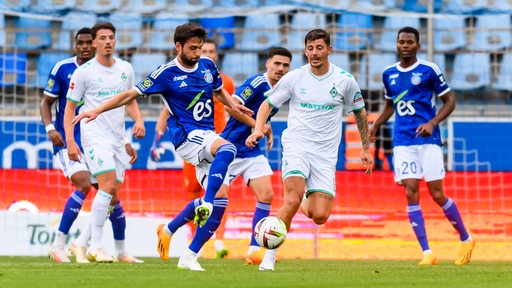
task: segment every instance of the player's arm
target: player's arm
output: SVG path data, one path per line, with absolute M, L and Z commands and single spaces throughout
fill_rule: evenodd
M 53 145 L 58 146 L 64 146 L 62 135 L 56 130 L 52 122 L 52 115 L 51 108 L 54 103 L 56 99 L 55 97 L 51 97 L 47 95 L 43 95 L 43 98 L 40 104 L 40 113 L 43 124 L 44 125 L 49 138 Z
M 247 115 L 243 114 L 234 113 L 231 108 L 227 107 L 226 106 L 226 111 L 234 118 L 252 128 L 255 128 L 256 124 L 256 120 L 253 118 Z M 263 132 L 266 137 L 267 137 L 267 144 L 269 151 L 272 146 L 273 142 L 273 138 L 272 131 L 270 123 L 266 123 L 263 128 Z M 236 103 L 241 104 L 239 100 L 234 97 L 233 98 L 233 99 Z
M 81 113 L 75 117 L 72 121 L 73 125 L 77 123 L 83 118 L 87 118 L 86 123 L 93 120 L 97 118 L 98 115 L 106 111 L 108 111 L 127 104 L 141 95 L 133 88 L 131 88 L 120 93 L 116 95 L 101 105 L 91 110 Z
M 72 123 L 73 119 L 75 116 L 75 112 L 78 104 L 73 101 L 68 99 L 66 103 L 64 114 L 64 128 L 66 137 L 66 141 L 68 153 L 70 159 L 78 162 L 80 160 L 80 156 L 81 152 L 75 140 L 74 135 L 74 123 Z
M 146 132 L 145 129 L 144 123 L 138 104 L 136 100 L 133 100 L 127 104 L 126 105 L 126 110 L 129 116 L 134 120 L 134 124 L 132 128 L 132 133 L 135 137 L 137 139 L 144 137 Z
M 258 144 L 258 140 L 259 140 L 264 137 L 265 125 L 266 121 L 271 113 L 272 109 L 268 101 L 263 101 L 258 110 L 257 116 L 256 117 L 256 121 L 253 133 L 246 138 L 246 144 L 249 148 L 253 148 L 254 147 Z
M 385 102 L 384 106 L 382 110 L 377 118 L 373 123 L 369 131 L 369 138 L 370 142 L 374 143 L 376 140 L 376 136 L 377 132 L 380 128 L 381 125 L 387 121 L 392 116 L 394 112 L 394 108 L 392 99 L 386 99 Z
M 455 103 L 455 99 L 451 91 L 450 91 L 440 97 L 443 102 L 443 104 L 434 118 L 433 118 L 428 122 L 421 125 L 416 129 L 416 136 L 427 137 L 431 135 L 433 131 L 436 126 L 450 115 L 454 110 L 456 105 Z
M 251 116 L 254 114 L 253 111 L 242 105 L 234 101 L 233 99 L 223 87 L 222 89 L 216 90 L 213 91 L 214 96 L 218 99 L 227 107 L 231 108 L 234 113 L 247 114 L 245 115 Z
M 359 132 L 362 144 L 361 158 L 363 165 L 366 169 L 365 174 L 371 175 L 372 169 L 373 158 L 369 150 L 370 150 L 369 131 L 369 127 L 367 117 L 366 109 L 363 107 L 362 109 L 353 111 L 355 116 L 356 122 L 357 127 Z

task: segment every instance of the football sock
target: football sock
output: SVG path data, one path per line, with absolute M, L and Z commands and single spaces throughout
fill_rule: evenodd
M 120 201 L 119 201 L 113 206 L 112 207 L 112 211 L 109 216 L 112 226 L 113 236 L 114 240 L 125 240 L 126 220 L 124 210 L 122 206 Z
M 447 198 L 447 199 L 442 208 L 446 217 L 459 234 L 460 236 L 460 240 L 463 241 L 468 239 L 469 238 L 469 234 L 468 234 L 456 205 L 451 198 Z
M 225 211 L 228 204 L 228 198 L 215 198 L 213 201 L 213 209 L 212 213 L 210 217 L 206 222 L 204 226 L 198 227 L 196 233 L 193 238 L 191 244 L 190 242 L 189 249 L 197 254 L 203 246 L 213 235 L 220 224 Z
M 60 223 L 59 227 L 59 231 L 67 235 L 73 223 L 76 219 L 80 210 L 81 210 L 86 195 L 77 190 L 75 190 L 70 196 L 66 202 Z
M 252 223 L 252 235 L 251 237 L 250 246 L 259 246 L 254 236 L 254 229 L 257 223 L 263 218 L 269 216 L 270 212 L 271 204 L 258 201 L 256 207 Z
M 100 189 L 97 193 L 92 203 L 91 210 L 91 241 L 90 246 L 92 249 L 101 248 L 102 232 L 104 223 L 108 216 L 108 208 L 111 200 L 113 196 L 110 194 L 105 192 Z
M 408 215 L 411 225 L 419 243 L 423 251 L 430 249 L 429 246 L 426 233 L 425 224 L 424 218 L 420 206 L 417 204 L 413 205 L 408 205 L 407 208 Z
M 87 247 L 88 245 L 88 243 L 91 237 L 91 224 L 90 219 L 83 228 L 83 229 L 80 233 L 80 234 L 75 241 L 76 244 L 82 247 Z
M 193 220 L 195 215 L 195 208 L 201 204 L 201 200 L 202 199 L 198 198 L 189 202 L 185 207 L 173 220 L 169 222 L 167 226 L 169 230 L 171 233 L 175 233 L 178 229 L 187 223 Z
M 221 146 L 220 146 L 212 163 L 209 171 L 208 178 L 208 182 L 205 193 L 204 197 L 204 201 L 212 203 L 217 192 L 220 188 L 223 183 L 226 176 L 229 164 L 234 160 L 236 153 L 236 147 L 232 144 L 226 144 Z

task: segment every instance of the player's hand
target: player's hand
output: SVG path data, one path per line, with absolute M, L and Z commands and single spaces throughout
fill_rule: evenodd
M 268 150 L 269 152 L 273 145 L 273 134 L 272 127 L 270 123 L 268 123 L 264 125 L 264 134 L 266 138 L 267 142 L 267 152 Z
M 78 115 L 75 116 L 72 121 L 72 124 L 76 124 L 80 122 L 82 119 L 87 118 L 89 118 L 84 122 L 87 123 L 97 118 L 97 117 L 100 113 L 97 112 L 96 109 L 94 109 L 87 111 L 83 112 Z
M 161 132 L 156 132 L 155 134 L 155 138 L 150 149 L 150 157 L 152 161 L 157 162 L 161 159 L 161 155 L 165 153 L 165 150 L 161 142 L 161 137 L 162 139 L 163 133 Z
M 138 158 L 138 154 L 137 152 L 130 143 L 126 143 L 128 144 L 125 144 L 125 149 L 127 153 L 130 157 L 129 165 L 130 163 L 130 165 L 134 163 L 135 163 Z
M 364 149 L 361 151 L 361 155 L 360 155 L 363 166 L 365 169 L 365 174 L 370 175 L 372 174 L 373 164 L 373 158 L 369 151 L 369 149 Z
M 422 124 L 416 129 L 416 137 L 427 137 L 431 136 L 434 129 L 435 125 L 429 122 Z
M 258 141 L 264 137 L 263 131 L 255 130 L 254 131 L 251 135 L 250 134 L 246 140 L 246 145 L 247 147 L 252 148 L 258 145 Z
M 72 160 L 76 162 L 79 162 L 81 157 L 81 152 L 76 142 L 75 141 L 71 141 L 67 143 L 67 149 L 68 155 L 70 160 Z
M 145 127 L 143 121 L 137 121 L 139 122 L 135 122 L 132 128 L 132 134 L 134 135 L 136 139 L 140 139 L 144 137 L 146 133 Z
M 51 141 L 53 145 L 63 147 L 64 145 L 63 139 L 61 134 L 56 130 L 52 130 L 48 132 L 48 136 Z
M 231 109 L 236 113 L 244 114 L 249 116 L 253 116 L 254 112 L 245 106 L 237 103 L 238 104 L 232 104 Z
M 370 142 L 371 143 L 375 143 L 376 139 L 376 135 L 378 130 L 380 127 L 376 127 L 375 125 L 371 125 L 370 129 L 369 130 L 369 134 L 368 138 Z

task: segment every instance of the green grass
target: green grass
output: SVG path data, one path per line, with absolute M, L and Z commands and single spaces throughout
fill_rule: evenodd
M 276 265 L 276 271 L 258 271 L 258 266 L 244 266 L 241 259 L 201 259 L 200 262 L 207 272 L 180 271 L 176 267 L 177 259 L 171 259 L 167 262 L 153 258 L 145 258 L 145 264 L 126 264 L 122 263 L 104 264 L 56 264 L 44 257 L 0 257 L 0 288 L 23 287 L 104 287 L 108 288 L 115 287 L 125 288 L 138 287 L 146 288 L 155 287 L 164 288 L 187 287 L 202 288 L 225 287 L 317 287 L 321 288 L 332 287 L 415 287 L 442 288 L 499 287 L 510 287 L 512 280 L 512 264 L 507 262 L 473 262 L 466 266 L 458 267 L 449 262 L 440 262 L 438 266 L 424 267 L 417 266 L 415 261 L 374 261 L 366 260 L 356 261 L 314 260 L 281 260 Z

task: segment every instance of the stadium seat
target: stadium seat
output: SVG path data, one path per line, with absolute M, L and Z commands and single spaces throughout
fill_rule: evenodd
M 122 7 L 123 1 L 121 0 L 97 0 L 79 1 L 77 0 L 77 5 L 75 6 L 75 10 L 93 12 L 97 14 L 101 14 L 110 13 L 114 12 L 118 10 Z
M 15 26 L 17 30 L 15 33 L 15 39 L 14 44 L 16 48 L 21 49 L 44 49 L 50 47 L 51 43 L 51 21 L 49 20 L 34 18 L 23 17 L 19 17 L 16 21 Z
M 157 13 L 166 9 L 167 9 L 167 0 L 124 0 L 121 8 L 119 12 L 124 13 L 132 13 L 136 12 L 137 13 L 146 15 L 147 14 L 152 14 Z
M 388 16 L 384 19 L 383 30 L 380 36 L 380 40 L 376 44 L 376 48 L 382 51 L 396 51 L 396 47 L 397 31 L 405 26 L 410 26 L 420 30 L 420 19 L 416 17 L 398 16 Z M 420 43 L 425 46 L 426 42 L 420 39 Z
M 247 78 L 255 74 L 259 73 L 259 69 L 258 56 L 256 53 L 244 52 L 235 52 L 231 53 L 225 53 L 222 63 L 222 72 L 232 77 L 233 80 L 236 87 L 240 86 Z
M 497 75 L 496 81 L 492 84 L 494 89 L 501 90 L 512 91 L 512 53 L 508 52 L 510 53 L 504 53 L 500 62 L 499 63 L 499 71 Z
M 0 9 L 5 10 L 23 12 L 25 12 L 29 10 L 31 4 L 31 0 L 19 0 L 15 1 L 1 1 L 0 5 Z
M 175 7 L 176 7 L 180 10 L 185 11 L 195 12 L 208 9 L 213 7 L 214 5 L 214 0 L 175 0 L 174 8 Z
M 219 7 L 223 9 L 235 9 L 252 8 L 257 7 L 262 3 L 258 3 L 261 1 L 255 0 L 221 0 L 219 4 L 214 7 Z
M 162 53 L 132 53 L 130 64 L 131 63 L 135 72 L 135 81 L 136 83 L 145 78 L 145 77 L 159 66 L 168 62 L 166 54 Z
M 465 17 L 444 17 L 440 18 L 434 18 L 434 31 L 433 35 L 434 39 L 434 46 L 435 50 L 440 51 L 451 51 L 462 48 L 466 47 L 466 22 Z
M 73 9 L 76 3 L 76 0 L 35 0 L 33 4 L 32 4 L 30 8 L 30 12 L 37 13 L 56 14 L 69 11 Z
M 343 53 L 333 53 L 329 55 L 329 61 L 340 67 L 344 70 L 351 73 L 350 60 L 349 54 Z
M 115 13 L 111 13 L 108 19 L 116 28 L 116 49 L 120 49 L 120 50 L 140 47 L 143 43 L 143 17 L 139 14 L 135 13 L 125 14 Z
M 444 12 L 458 14 L 472 14 L 472 15 L 484 12 L 487 6 L 487 0 L 474 0 L 470 1 L 464 0 L 444 0 L 443 7 Z
M 275 13 L 267 13 L 265 14 L 251 14 L 246 17 L 244 28 L 244 31 L 241 36 L 241 40 L 238 49 L 248 51 L 262 50 L 267 49 L 273 46 L 281 46 L 281 36 L 279 31 L 280 25 L 280 21 L 279 14 Z
M 290 32 L 288 34 L 288 38 L 286 47 L 291 50 L 298 50 L 302 51 L 304 48 L 304 38 L 308 31 L 317 28 L 326 29 L 326 18 L 325 14 L 321 13 L 317 13 L 297 12 L 292 16 Z
M 359 50 L 364 49 L 373 45 L 373 35 L 371 31 L 373 28 L 373 22 L 372 15 L 358 13 L 346 12 L 339 16 L 337 23 L 337 28 L 342 30 L 349 29 L 348 31 L 343 31 L 336 33 L 336 37 L 334 47 L 339 50 L 350 51 Z
M 424 13 L 428 11 L 428 5 L 429 1 L 419 0 L 406 0 L 405 2 L 404 0 L 401 9 L 404 11 L 408 11 L 415 12 Z M 433 3 L 434 7 L 434 12 L 437 12 L 441 10 L 443 2 L 443 0 L 434 0 Z
M 306 64 L 307 62 L 307 61 L 304 54 L 305 53 L 299 52 L 295 53 L 292 53 L 292 60 L 290 64 L 290 70 L 300 67 Z
M 72 56 L 66 52 L 41 52 L 37 59 L 37 71 L 36 86 L 39 88 L 45 88 L 50 72 L 52 68 L 57 62 Z
M 435 63 L 443 72 L 444 73 L 446 77 L 446 65 L 445 54 L 441 53 L 436 53 L 434 54 L 434 58 L 431 62 Z M 427 60 L 428 62 L 428 57 L 427 53 L 418 53 L 417 56 L 418 59 Z
M 4 14 L 0 14 L 0 47 L 5 47 L 6 45 L 6 40 L 5 23 L 5 16 Z
M 148 42 L 144 44 L 144 48 L 166 51 L 171 50 L 175 48 L 174 35 L 174 31 L 176 27 L 185 23 L 189 22 L 189 18 L 176 18 L 176 15 L 172 14 L 164 13 L 159 13 L 154 19 Z
M 319 3 L 320 6 L 328 8 L 341 9 L 350 7 L 349 6 L 351 1 L 343 0 L 320 0 Z
M 468 46 L 469 50 L 486 51 L 497 51 L 497 50 L 509 48 L 512 43 L 511 33 L 509 29 L 512 25 L 511 16 L 510 14 L 494 14 L 492 15 L 482 15 L 476 17 L 476 22 L 475 31 L 473 39 L 473 43 Z
M 496 12 L 501 13 L 512 13 L 512 1 L 506 0 L 496 0 L 492 1 L 488 1 L 488 6 L 486 7 L 490 10 L 489 11 L 496 13 Z
M 359 78 L 357 79 L 359 85 L 362 90 L 383 90 L 382 73 L 388 66 L 398 62 L 396 53 L 373 53 L 371 54 L 363 55 L 361 59 Z
M 97 21 L 97 16 L 95 13 L 85 12 L 76 12 L 72 11 L 63 16 L 63 21 L 59 32 L 59 36 L 58 41 L 52 42 L 52 48 L 59 50 L 68 50 L 73 49 L 74 45 L 74 38 L 77 31 L 83 27 L 92 27 Z
M 0 55 L 0 87 L 7 87 L 17 85 L 22 85 L 26 83 L 27 79 L 27 72 L 28 62 L 26 53 L 18 53 L 2 52 Z
M 460 53 L 455 55 L 453 66 L 453 71 L 452 76 L 449 82 L 452 89 L 461 91 L 482 88 L 488 86 L 490 83 L 491 68 L 490 70 L 490 56 L 486 53 Z
M 211 18 L 200 18 L 200 25 L 205 28 L 208 32 L 208 37 L 214 39 L 219 49 L 227 49 L 235 47 L 235 31 L 234 33 L 235 25 L 235 16 L 227 16 L 229 17 Z

